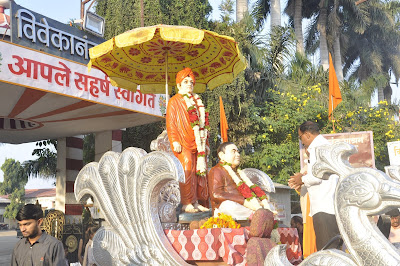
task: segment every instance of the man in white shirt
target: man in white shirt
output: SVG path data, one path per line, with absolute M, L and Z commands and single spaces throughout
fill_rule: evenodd
M 317 250 L 321 250 L 333 237 L 340 234 L 336 220 L 334 206 L 334 201 L 335 191 L 338 180 L 338 175 L 331 175 L 328 180 L 320 179 L 312 175 L 312 167 L 316 161 L 316 148 L 330 143 L 319 133 L 318 124 L 310 121 L 306 121 L 299 127 L 298 131 L 299 139 L 302 143 L 309 153 L 308 172 L 304 173 L 297 173 L 289 179 L 288 183 L 290 187 L 297 189 L 304 185 L 305 185 L 309 193 L 310 201 L 310 213 L 309 215 L 313 217 L 314 228 L 316 237 Z

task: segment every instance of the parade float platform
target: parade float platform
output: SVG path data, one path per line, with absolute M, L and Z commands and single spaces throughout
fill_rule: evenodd
M 247 242 L 249 238 L 249 226 L 236 229 L 226 228 L 198 229 L 190 230 L 163 230 L 175 250 L 185 261 L 199 265 L 246 265 L 245 255 L 247 246 Z M 293 228 L 277 228 L 280 238 L 280 242 L 287 245 L 286 253 L 289 260 L 292 264 L 299 264 L 302 260 L 302 253 L 299 241 L 297 230 Z

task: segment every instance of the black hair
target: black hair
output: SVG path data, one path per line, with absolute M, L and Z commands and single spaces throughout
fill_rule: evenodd
M 295 215 L 297 216 L 293 216 L 292 219 L 295 223 L 302 224 L 303 224 L 303 219 L 299 216 Z
M 396 217 L 400 215 L 400 212 L 398 208 L 394 208 L 396 209 L 393 209 L 388 212 L 386 212 L 386 215 L 390 215 L 390 217 Z
M 18 221 L 27 220 L 33 219 L 37 221 L 38 220 L 42 218 L 43 218 L 43 210 L 38 205 L 32 204 L 26 204 L 19 210 L 16 216 L 16 218 Z
M 219 154 L 221 152 L 225 153 L 225 150 L 228 145 L 235 144 L 232 142 L 225 142 L 221 144 L 220 144 L 218 148 L 217 149 L 217 154 Z
M 314 135 L 316 135 L 320 134 L 319 127 L 317 123 L 310 121 L 306 121 L 300 125 L 299 130 L 303 133 L 308 132 Z
M 100 227 L 94 226 L 90 226 L 92 227 L 88 227 L 86 234 L 86 238 L 89 239 L 91 235 L 94 235 L 97 231 L 99 228 Z

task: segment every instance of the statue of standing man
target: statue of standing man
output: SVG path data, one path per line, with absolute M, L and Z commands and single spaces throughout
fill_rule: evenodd
M 169 100 L 167 108 L 166 119 L 167 132 L 170 144 L 175 156 L 178 158 L 182 165 L 185 173 L 185 183 L 180 183 L 181 203 L 183 204 L 182 211 L 187 212 L 191 212 L 208 211 L 208 200 L 209 198 L 207 180 L 207 168 L 206 159 L 208 147 L 208 114 L 205 110 L 205 106 L 199 96 L 193 92 L 195 81 L 194 74 L 190 68 L 186 68 L 177 73 L 176 80 L 178 93 Z

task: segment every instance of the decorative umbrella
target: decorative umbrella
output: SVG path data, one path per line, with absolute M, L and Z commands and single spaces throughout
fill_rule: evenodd
M 204 92 L 207 86 L 211 89 L 223 84 L 233 81 L 237 74 L 245 69 L 246 63 L 239 51 L 237 44 L 233 38 L 205 30 L 201 30 L 190 27 L 182 26 L 157 25 L 148 27 L 137 28 L 126 32 L 90 49 L 90 61 L 87 67 L 95 66 L 107 74 L 110 79 L 112 85 L 134 91 L 139 84 L 142 93 L 170 93 L 172 86 L 175 86 L 175 75 L 185 67 L 189 67 L 193 70 L 196 80 L 194 91 L 198 93 Z M 162 84 L 165 84 L 165 89 L 163 88 Z

